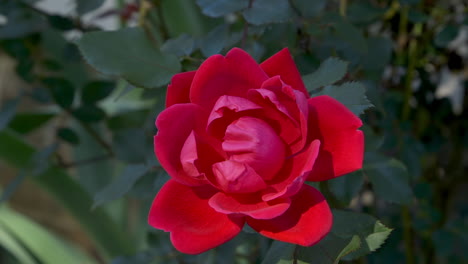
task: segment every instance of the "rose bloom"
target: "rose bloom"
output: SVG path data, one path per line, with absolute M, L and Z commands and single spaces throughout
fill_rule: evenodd
M 174 247 L 183 253 L 194 254 L 203 252 L 228 241 L 237 235 L 246 223 L 262 235 L 273 239 L 309 247 L 318 242 L 329 232 L 332 225 L 332 216 L 329 206 L 321 193 L 304 181 L 322 181 L 331 179 L 362 168 L 364 142 L 363 131 L 357 130 L 362 124 L 361 120 L 342 104 L 327 95 L 310 98 L 288 49 L 283 49 L 259 65 L 250 55 L 238 48 L 234 48 L 224 57 L 220 55 L 211 56 L 195 71 L 176 74 L 168 87 L 165 110 L 161 112 L 156 121 L 158 131 L 154 139 L 154 148 L 161 165 L 171 177 L 154 199 L 148 218 L 150 226 L 169 232 Z

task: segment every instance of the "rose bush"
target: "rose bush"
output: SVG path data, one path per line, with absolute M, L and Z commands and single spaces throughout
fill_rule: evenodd
M 363 133 L 358 129 L 362 124 L 361 120 L 343 105 L 331 97 L 321 96 L 310 98 L 288 49 L 283 49 L 259 65 L 242 49 L 234 48 L 226 56 L 216 55 L 209 57 L 196 71 L 181 73 L 174 76 L 168 88 L 165 109 L 158 117 L 156 123 L 158 131 L 154 139 L 155 153 L 161 164 L 171 177 L 156 196 L 151 207 L 148 221 L 151 226 L 170 232 L 173 245 L 181 252 L 193 254 L 200 253 L 217 246 L 231 239 L 239 233 L 245 223 L 264 236 L 274 239 L 305 246 L 313 245 L 322 239 L 330 230 L 332 223 L 332 216 L 329 206 L 320 192 L 304 182 L 328 180 L 361 168 L 362 164 L 364 143 Z

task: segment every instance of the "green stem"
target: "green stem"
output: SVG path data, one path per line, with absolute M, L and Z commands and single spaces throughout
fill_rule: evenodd
M 415 72 L 417 49 L 417 43 L 416 39 L 412 39 L 410 42 L 409 46 L 408 55 L 408 64 L 406 78 L 404 84 L 405 85 L 404 90 L 404 102 L 402 112 L 402 120 L 408 120 L 410 112 L 410 102 L 412 94 L 412 83 L 414 78 Z
M 404 5 L 400 7 L 400 16 L 398 33 L 397 42 L 397 53 L 396 60 L 398 65 L 403 65 L 405 62 L 405 49 L 408 37 L 407 27 L 408 25 L 408 14 L 409 10 L 407 5 Z
M 339 12 L 341 16 L 346 17 L 347 7 L 347 0 L 340 0 L 339 7 Z
M 111 146 L 87 123 L 83 122 L 79 120 L 79 122 L 81 125 L 94 139 L 108 152 L 109 156 L 114 157 L 114 152 Z
M 411 225 L 412 225 L 411 221 L 411 217 L 408 206 L 402 206 L 401 212 L 402 216 L 403 224 L 403 235 L 405 247 L 406 264 L 415 264 L 414 254 L 413 239 L 412 230 Z

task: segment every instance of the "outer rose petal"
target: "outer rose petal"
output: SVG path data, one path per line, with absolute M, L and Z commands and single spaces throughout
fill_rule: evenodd
M 197 71 L 191 71 L 189 72 L 185 72 L 177 74 L 172 77 L 171 82 L 168 86 L 166 98 L 166 108 L 167 108 L 174 104 L 183 103 L 189 103 L 190 101 L 189 96 L 191 84 L 196 72 Z
M 160 163 L 172 178 L 188 185 L 201 185 L 206 183 L 206 182 L 187 175 L 182 168 L 180 157 L 182 149 L 187 139 L 192 132 L 202 130 L 206 124 L 207 114 L 204 109 L 194 104 L 176 104 L 163 111 L 158 117 L 156 121 L 156 125 L 159 129 L 158 132 L 154 138 L 154 150 Z
M 216 192 L 213 188 L 207 185 L 193 188 L 180 184 L 173 180 L 169 180 L 162 188 L 155 198 L 151 207 L 148 219 L 149 224 L 156 228 L 171 232 L 171 240 L 176 249 L 184 253 L 191 254 L 197 254 L 213 248 L 226 242 L 238 234 L 241 230 L 245 220 L 243 218 L 230 216 L 214 211 L 208 204 L 208 199 Z
M 193 80 L 190 92 L 190 98 L 191 102 L 211 110 L 211 109 L 220 96 L 225 95 L 229 95 L 245 97 L 248 89 L 261 87 L 260 86 L 268 77 L 265 73 L 250 55 L 241 49 L 233 48 L 226 56 L 216 55 L 209 57 L 199 68 Z
M 227 214 L 244 214 L 257 219 L 270 219 L 278 216 L 282 214 L 289 208 L 290 204 L 290 198 L 279 198 L 273 201 L 266 202 L 258 199 L 258 196 L 254 194 L 248 195 L 243 195 L 236 197 L 233 195 L 228 195 L 221 192 L 217 192 L 209 201 L 210 206 L 219 212 Z
M 288 210 L 281 215 L 273 219 L 267 220 L 263 220 L 248 218 L 247 223 L 255 230 L 266 237 L 290 243 L 298 244 L 304 246 L 309 246 L 313 245 L 319 241 L 330 231 L 332 224 L 332 213 L 326 201 L 320 192 L 311 186 L 304 185 L 299 193 L 294 197 Z
M 280 75 L 282 80 L 287 84 L 291 86 L 295 89 L 301 91 L 308 98 L 310 97 L 308 93 L 302 80 L 301 76 L 289 51 L 288 48 L 285 48 L 280 51 L 269 58 L 260 64 L 261 68 L 271 77 L 278 75 Z
M 364 136 L 362 131 L 356 130 L 362 126 L 362 121 L 348 109 L 336 100 L 328 96 L 318 96 L 308 100 L 310 109 L 309 116 L 309 130 L 313 139 L 319 139 L 321 142 L 321 148 L 313 169 L 307 180 L 312 181 L 321 181 L 331 179 L 359 169 L 362 167 L 364 148 Z

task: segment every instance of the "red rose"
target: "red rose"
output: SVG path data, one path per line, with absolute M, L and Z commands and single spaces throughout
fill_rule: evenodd
M 149 215 L 149 224 L 156 228 L 171 232 L 171 241 L 179 251 L 191 254 L 201 253 L 228 241 L 238 234 L 245 223 L 266 237 L 309 247 L 321 240 L 330 230 L 332 223 L 332 216 L 329 206 L 320 192 L 303 182 L 328 180 L 361 168 L 362 164 L 364 139 L 361 131 L 357 130 L 362 124 L 361 120 L 343 105 L 331 97 L 321 96 L 310 98 L 288 49 L 284 49 L 259 65 L 243 50 L 234 47 L 226 56 L 214 55 L 207 59 L 197 71 L 181 73 L 174 76 L 167 92 L 166 108 L 156 120 L 158 132 L 154 139 L 155 152 L 161 164 L 172 178 L 162 188 L 154 200 Z

